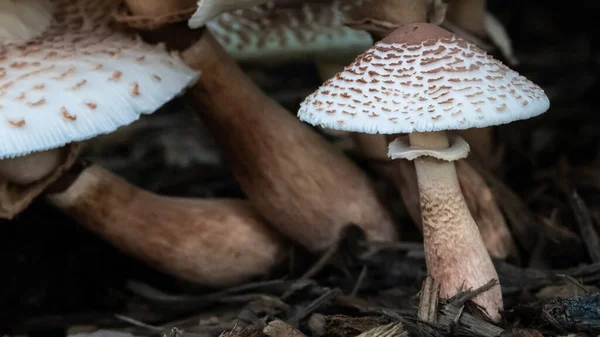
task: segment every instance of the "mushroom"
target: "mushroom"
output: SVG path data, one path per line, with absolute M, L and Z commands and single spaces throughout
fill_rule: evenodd
M 359 57 L 343 71 L 328 81 L 302 103 L 298 113 L 299 119 L 314 125 L 357 132 L 391 134 L 406 133 L 410 135 L 393 140 L 387 152 L 392 159 L 401 158 L 414 161 L 419 187 L 426 261 L 429 272 L 440 285 L 441 297 L 450 297 L 463 288 L 479 287 L 496 278 L 497 274 L 461 192 L 453 161 L 467 157 L 469 145 L 460 136 L 447 134 L 445 130 L 456 130 L 502 124 L 539 115 L 549 109 L 549 100 L 541 88 L 493 58 L 475 45 L 433 24 L 417 23 L 400 27 Z M 499 320 L 502 301 L 500 287 L 496 286 L 473 299 L 485 309 L 492 319 Z
M 52 16 L 52 7 L 49 0 L 5 0 L 0 3 L 0 43 L 4 43 L 8 40 L 19 40 L 24 41 L 29 40 L 41 34 L 50 24 Z
M 97 165 L 79 164 L 49 188 L 46 200 L 121 250 L 143 261 L 160 270 L 201 285 L 219 288 L 236 285 L 267 273 L 286 256 L 285 241 L 267 225 L 265 221 L 246 200 L 226 199 L 200 199 L 168 197 L 149 192 L 133 185 Z
M 130 13 L 116 13 L 115 17 L 117 21 L 139 29 L 156 29 L 168 24 L 187 21 L 190 28 L 198 28 L 203 26 L 210 20 L 224 12 L 230 11 L 241 8 L 249 8 L 259 4 L 266 2 L 270 0 L 159 0 L 124 0 Z
M 189 200 L 161 197 L 133 186 L 96 165 L 84 167 L 75 160 L 83 141 L 115 130 L 153 112 L 197 81 L 199 73 L 187 67 L 177 55 L 167 52 L 163 46 L 149 45 L 136 36 L 116 29 L 111 21 L 111 14 L 120 6 L 120 0 L 52 0 L 53 18 L 50 26 L 38 37 L 29 41 L 8 41 L 0 45 L 0 193 L 0 209 L 4 218 L 11 218 L 22 210 L 45 189 L 50 203 L 80 221 L 82 225 L 108 239 L 116 246 L 157 267 L 183 278 L 209 285 L 224 286 L 265 273 L 283 254 L 283 241 L 269 229 L 247 202 L 224 200 Z
M 453 0 L 451 9 L 439 0 L 377 0 L 377 6 L 373 5 L 373 0 L 359 0 L 345 3 L 341 8 L 346 22 L 350 26 L 368 30 L 376 40 L 383 38 L 395 27 L 410 23 L 428 22 L 438 24 L 446 24 L 448 20 L 443 21 L 447 11 L 453 10 L 453 17 L 459 22 L 466 21 L 469 11 L 464 11 L 466 17 L 454 15 L 457 11 L 470 6 L 477 5 L 477 1 L 465 0 Z M 516 254 L 516 246 L 503 216 L 482 177 L 466 163 L 457 166 L 460 185 L 470 210 L 481 232 L 487 248 L 494 257 L 503 259 Z M 409 214 L 417 226 L 421 229 L 421 220 L 419 204 L 418 186 L 413 165 L 405 165 L 400 161 L 387 162 L 387 143 L 389 139 L 380 134 L 351 133 L 357 148 L 362 155 L 372 160 L 372 168 L 379 172 L 386 180 L 393 181 L 400 192 Z M 486 144 L 492 144 L 490 128 L 471 128 L 458 131 L 473 147 L 477 155 L 491 154 Z M 475 7 L 481 14 L 485 13 L 485 6 Z M 480 198 L 479 195 L 489 195 L 489 198 Z M 470 22 L 477 21 L 474 17 Z

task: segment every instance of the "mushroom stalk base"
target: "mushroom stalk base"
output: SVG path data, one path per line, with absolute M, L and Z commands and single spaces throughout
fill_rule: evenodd
M 445 298 L 451 297 L 461 290 L 483 286 L 492 279 L 499 279 L 474 220 L 471 215 L 461 191 L 454 163 L 427 157 L 421 157 L 414 160 L 419 187 L 426 261 L 429 273 L 440 283 L 440 297 Z M 409 135 L 411 145 L 434 149 L 442 149 L 450 146 L 446 132 L 431 132 L 429 133 L 414 133 Z M 496 286 L 475 298 L 474 301 L 484 307 L 492 319 L 497 320 L 501 317 L 498 312 L 503 306 L 500 286 Z
M 225 199 L 186 199 L 160 196 L 137 187 L 98 166 L 94 165 L 83 169 L 76 177 L 69 177 L 70 186 L 60 192 L 46 195 L 46 199 L 53 205 L 108 241 L 119 249 L 140 259 L 158 269 L 199 284 L 217 287 L 232 286 L 265 274 L 284 257 L 285 241 L 266 226 L 261 218 L 245 201 Z

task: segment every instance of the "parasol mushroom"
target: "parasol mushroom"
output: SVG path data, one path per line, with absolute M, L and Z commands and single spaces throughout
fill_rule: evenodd
M 11 218 L 22 210 L 43 191 L 47 190 L 48 201 L 118 247 L 155 266 L 183 278 L 209 285 L 225 286 L 266 272 L 283 255 L 282 240 L 270 230 L 247 202 L 224 200 L 184 200 L 157 196 L 133 186 L 96 165 L 85 167 L 75 163 L 80 142 L 131 123 L 144 114 L 150 114 L 196 82 L 199 74 L 186 66 L 178 56 L 167 52 L 163 46 L 150 46 L 135 35 L 116 29 L 111 21 L 111 15 L 119 6 L 121 0 L 52 0 L 53 18 L 50 25 L 41 35 L 31 41 L 9 40 L 0 45 L 0 206 L 2 218 Z
M 408 133 L 408 137 L 398 138 L 391 143 L 388 152 L 391 159 L 400 158 L 414 161 L 419 187 L 426 260 L 429 272 L 440 285 L 441 296 L 447 298 L 457 293 L 462 288 L 480 287 L 498 276 L 461 192 L 453 161 L 467 157 L 469 145 L 459 136 L 446 134 L 445 130 L 456 130 L 502 124 L 539 115 L 549 109 L 549 100 L 541 88 L 493 58 L 475 45 L 433 24 L 418 23 L 401 26 L 362 55 L 342 72 L 327 82 L 301 104 L 298 116 L 303 121 L 324 127 L 358 132 L 391 134 Z M 492 319 L 499 320 L 502 307 L 502 298 L 499 285 L 473 299 L 485 309 Z

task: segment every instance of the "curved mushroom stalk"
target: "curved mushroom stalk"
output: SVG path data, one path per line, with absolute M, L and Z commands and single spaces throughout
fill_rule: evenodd
M 62 176 L 73 164 L 81 151 L 82 143 L 72 143 L 68 145 L 57 149 L 40 152 L 36 152 L 28 155 L 9 159 L 0 159 L 0 218 L 11 219 L 30 205 L 33 200 L 49 186 Z
M 50 26 L 52 18 L 52 5 L 50 1 L 46 0 L 5 0 L 0 3 L 0 44 L 9 41 L 27 41 L 40 35 Z
M 403 158 L 414 161 L 419 188 L 422 224 L 426 262 L 429 272 L 440 284 L 440 297 L 445 298 L 453 296 L 459 291 L 481 287 L 493 279 L 498 280 L 498 276 L 484 243 L 463 196 L 453 161 L 467 155 L 468 149 L 461 148 L 457 142 L 451 146 L 445 132 L 410 133 L 410 146 L 405 149 L 398 149 L 396 140 L 390 146 L 390 154 L 392 158 Z M 500 286 L 496 285 L 492 289 L 477 296 L 474 301 L 482 306 L 493 320 L 499 320 L 503 302 Z
M 399 26 L 403 24 L 422 22 L 427 22 L 428 14 L 430 7 L 429 1 L 423 0 L 356 0 L 352 1 L 348 1 L 342 8 L 344 12 L 344 20 L 347 25 L 354 28 L 368 31 L 379 38 L 382 38 Z
M 181 54 L 188 64 L 202 72 L 201 85 L 192 89 L 189 98 L 213 134 L 232 170 L 245 192 L 261 214 L 265 216 L 279 231 L 313 251 L 321 251 L 336 241 L 342 228 L 351 223 L 357 224 L 364 229 L 370 240 L 389 241 L 397 239 L 390 215 L 377 198 L 373 187 L 365 174 L 340 152 L 334 150 L 331 145 L 257 88 L 207 31 L 198 42 Z
M 24 156 L 4 159 L 0 160 L 0 179 L 12 182 L 12 183 L 22 185 L 27 185 L 43 179 L 49 175 L 58 167 L 59 167 L 63 159 L 62 149 L 52 149 L 54 150 L 43 151 Z
M 208 286 L 223 287 L 234 285 L 265 274 L 284 257 L 285 241 L 266 226 L 263 220 L 245 201 L 221 199 L 186 199 L 161 196 L 136 187 L 98 166 L 94 165 L 83 169 L 75 178 L 65 177 L 69 186 L 56 193 L 51 192 L 45 196 L 50 203 L 111 243 L 118 248 L 161 270 L 191 281 Z M 58 181 L 55 185 L 61 186 L 66 181 Z

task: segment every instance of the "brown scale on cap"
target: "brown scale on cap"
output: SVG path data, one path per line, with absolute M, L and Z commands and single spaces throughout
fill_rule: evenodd
M 539 115 L 549 109 L 549 101 L 541 88 L 488 55 L 475 45 L 453 35 L 434 25 L 422 23 L 401 27 L 362 55 L 303 102 L 298 114 L 299 118 L 310 123 L 336 129 L 388 134 L 409 133 L 409 144 L 403 144 L 404 140 L 396 139 L 390 144 L 388 155 L 392 158 L 405 158 L 414 161 L 418 183 L 427 270 L 440 285 L 440 296 L 447 299 L 462 289 L 479 287 L 498 277 L 472 215 L 461 191 L 453 161 L 458 158 L 442 158 L 444 154 L 453 153 L 458 142 L 450 143 L 445 130 L 502 124 Z M 502 305 L 501 289 L 497 286 L 473 299 L 484 307 L 493 320 L 499 320 Z
M 433 24 L 410 24 L 402 27 L 361 55 L 341 72 L 326 82 L 302 103 L 298 114 L 301 120 L 335 129 L 370 133 L 398 133 L 418 131 L 455 130 L 501 124 L 537 115 L 549 103 L 541 88 L 485 53 L 479 47 Z

